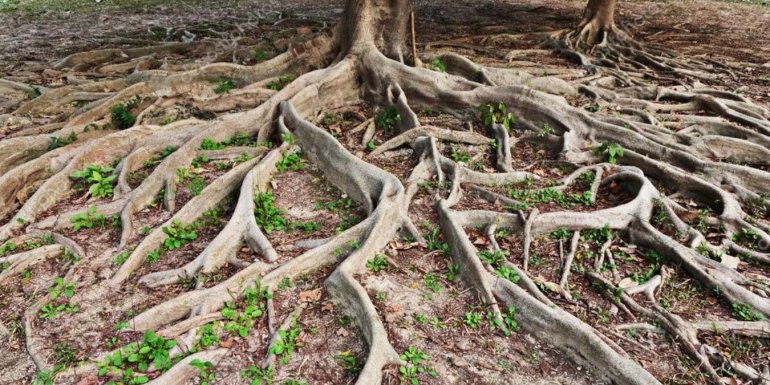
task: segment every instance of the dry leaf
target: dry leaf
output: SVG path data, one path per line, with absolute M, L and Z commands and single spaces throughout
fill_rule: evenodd
M 400 305 L 399 305 L 395 303 L 388 303 L 386 306 L 386 311 L 391 312 L 399 312 L 401 308 Z
M 326 312 L 330 312 L 334 311 L 334 306 L 331 302 L 324 304 L 321 308 L 322 310 Z
M 223 348 L 231 348 L 233 345 L 233 340 L 231 339 L 227 339 L 225 340 L 220 342 L 220 346 Z
M 90 374 L 83 378 L 74 385 L 95 385 L 98 383 L 98 379 L 96 375 Z
M 322 294 L 322 290 L 323 289 L 319 288 L 318 289 L 306 291 L 303 291 L 299 293 L 299 300 L 301 303 L 316 302 L 320 300 Z
M 341 327 L 336 331 L 336 335 L 344 337 L 350 336 L 348 335 L 350 334 L 345 328 Z
M 609 187 L 612 193 L 614 194 L 618 194 L 621 190 L 621 189 L 620 185 L 613 180 L 610 185 Z

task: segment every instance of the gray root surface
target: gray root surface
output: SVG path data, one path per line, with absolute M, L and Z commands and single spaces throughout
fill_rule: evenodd
M 663 71 L 706 79 L 706 64 L 682 61 L 661 50 L 650 53 L 616 29 L 612 16 L 613 0 L 591 1 L 577 36 L 572 31 L 554 37 L 566 46 L 566 51 L 588 65 L 593 63 L 577 50 L 588 43 L 610 52 L 605 66 L 610 79 L 573 84 L 553 77 L 535 81 L 518 73 L 478 65 L 456 54 L 443 55 L 449 74 L 407 66 L 405 16 L 412 12 L 410 1 L 348 1 L 344 18 L 332 35 L 324 34 L 264 63 L 250 67 L 218 63 L 180 72 L 154 70 L 140 71 L 120 80 L 46 90 L 41 97 L 20 105 L 15 113 L 21 116 L 49 113 L 76 98 L 90 103 L 64 124 L 4 139 L 0 145 L 0 241 L 24 241 L 24 232 L 59 231 L 86 208 L 41 216 L 72 195 L 72 173 L 90 164 L 118 163 L 114 200 L 94 205 L 100 214 L 119 216 L 122 229 L 117 251 L 138 241 L 133 219 L 163 190 L 163 204 L 172 217 L 143 237 L 120 268 L 72 300 L 83 304 L 133 282 L 155 289 L 216 271 L 228 263 L 241 267 L 234 275 L 212 287 L 185 292 L 141 312 L 129 322 L 137 330 L 159 330 L 161 335 L 192 341 L 198 328 L 217 319 L 224 304 L 259 281 L 272 289 L 281 281 L 334 267 L 324 284 L 336 304 L 351 316 L 367 344 L 367 357 L 356 384 L 381 384 L 386 367 L 404 364 L 389 340 L 386 327 L 358 277 L 366 273 L 366 261 L 381 251 L 403 231 L 426 243 L 409 217 L 409 206 L 421 183 L 435 179 L 449 187 L 448 195 L 434 197 L 442 235 L 466 285 L 501 319 L 501 310 L 513 306 L 524 331 L 564 351 L 599 377 L 614 384 L 660 384 L 654 377 L 608 336 L 562 308 L 540 289 L 547 285 L 568 300 L 569 275 L 584 232 L 606 227 L 627 234 L 633 242 L 673 259 L 693 278 L 731 303 L 744 304 L 770 318 L 769 281 L 753 278 L 698 253 L 707 236 L 678 217 L 689 211 L 659 190 L 650 178 L 715 211 L 712 221 L 725 227 L 725 245 L 708 245 L 710 250 L 743 254 L 760 264 L 770 261 L 768 251 L 749 249 L 732 241 L 732 235 L 748 231 L 770 245 L 770 234 L 759 224 L 748 220 L 744 208 L 758 203 L 768 210 L 763 194 L 770 190 L 770 173 L 753 165 L 767 166 L 770 153 L 770 111 L 738 95 L 718 90 L 644 85 L 628 72 L 651 74 Z M 318 166 L 327 180 L 364 207 L 368 216 L 362 222 L 329 239 L 299 242 L 308 250 L 285 262 L 255 222 L 255 193 L 269 191 L 277 162 L 299 148 Z M 520 205 L 494 189 L 540 178 L 536 174 L 514 168 L 512 148 L 521 141 L 539 143 L 577 169 L 553 189 L 565 192 L 585 172 L 594 173 L 590 201 L 594 205 L 602 188 L 616 185 L 634 197 L 625 204 L 587 212 L 459 210 L 464 195 L 469 191 L 495 205 Z M 401 117 L 396 134 L 369 155 L 376 157 L 407 146 L 420 160 L 406 182 L 352 154 L 332 135 L 310 122 L 322 112 L 363 101 L 395 107 Z M 207 81 L 229 77 L 243 89 L 226 96 L 195 95 L 198 107 L 221 112 L 250 101 L 248 109 L 209 121 L 186 120 L 163 126 L 140 123 L 126 130 L 84 130 L 89 124 L 105 124 L 111 105 L 139 96 L 152 98 L 152 108 L 163 108 Z M 718 355 L 700 346 L 696 333 L 715 326 L 752 336 L 768 336 L 767 322 L 689 322 L 661 308 L 654 300 L 666 276 L 662 273 L 622 294 L 624 313 L 654 317 L 715 382 Z M 176 220 L 190 224 L 235 192 L 238 197 L 233 216 L 202 253 L 181 267 L 131 277 L 167 238 L 162 229 Z M 518 117 L 514 132 L 495 123 L 486 134 L 421 125 L 415 110 L 428 109 L 463 117 L 481 104 L 502 102 Z M 176 207 L 177 171 L 201 155 L 214 159 L 232 159 L 244 152 L 254 157 L 217 178 L 181 208 Z M 103 50 L 73 55 L 55 64 L 60 68 L 98 67 L 102 71 L 125 71 L 127 66 L 109 64 L 120 55 L 129 59 L 132 67 L 141 66 L 150 53 L 185 53 L 206 48 L 204 43 L 171 45 L 155 49 Z M 500 251 L 496 230 L 508 230 L 523 240 L 523 255 L 504 262 L 520 276 L 517 283 L 506 280 L 482 262 L 466 230 L 471 228 L 485 229 L 493 251 Z M 562 244 L 563 270 L 558 284 L 528 276 L 531 243 L 558 229 L 573 231 L 570 242 Z M 8 266 L 0 275 L 0 283 L 37 262 L 60 254 L 63 247 L 82 258 L 88 257 L 73 240 L 54 233 L 55 244 L 0 257 Z M 440 149 L 447 142 L 482 146 L 495 139 L 495 173 L 475 171 L 442 155 Z M 264 141 L 288 134 L 296 139 L 271 149 L 200 150 L 202 139 L 224 140 L 242 132 Z M 151 384 L 183 384 L 197 373 L 188 363 L 194 358 L 217 363 L 230 352 L 226 348 L 191 354 Z M 25 311 L 27 350 L 41 371 L 51 366 L 41 355 L 43 341 L 37 337 L 32 321 L 43 304 L 43 298 Z M 600 104 L 623 106 L 620 115 L 593 113 L 571 106 L 562 96 L 580 92 Z M 178 147 L 132 189 L 128 176 L 168 146 Z M 616 164 L 602 163 L 601 157 L 586 150 L 604 143 L 617 143 L 626 151 Z M 612 239 L 606 243 L 589 278 L 615 288 L 620 276 L 597 273 L 606 254 L 611 259 Z M 665 211 L 684 240 L 673 238 L 651 224 L 656 208 Z M 259 91 L 266 82 L 290 72 L 303 74 L 280 91 Z M 761 379 L 761 371 L 738 362 L 724 362 L 750 381 Z M 79 140 L 49 152 L 50 135 L 63 137 L 76 132 Z M 262 257 L 253 263 L 240 262 L 235 255 L 245 245 Z M 365 144 L 374 137 L 375 125 L 368 119 L 355 130 L 364 131 Z M 36 92 L 23 84 L 1 81 L 1 88 L 27 93 Z M 683 116 L 676 122 L 663 122 L 680 112 L 709 113 Z M 632 296 L 643 293 L 650 304 L 638 304 Z M 361 247 L 337 253 L 352 241 Z M 77 279 L 76 269 L 70 269 L 65 279 Z M 554 132 L 536 133 L 546 123 Z M 299 309 L 278 328 L 283 331 Z M 95 309 L 80 317 L 95 316 Z

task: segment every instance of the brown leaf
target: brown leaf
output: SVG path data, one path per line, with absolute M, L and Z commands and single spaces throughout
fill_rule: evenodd
M 341 327 L 336 331 L 336 335 L 340 336 L 345 337 L 349 336 L 350 334 L 345 328 Z
M 225 340 L 220 342 L 220 346 L 223 348 L 231 348 L 233 345 L 233 340 L 228 338 L 228 339 Z
M 321 309 L 326 312 L 331 312 L 334 310 L 334 306 L 333 304 L 329 302 L 330 303 L 324 303 L 326 304 L 322 305 Z
M 610 189 L 613 194 L 617 194 L 619 193 L 621 189 L 620 185 L 613 180 L 610 185 Z
M 323 289 L 319 288 L 318 289 L 306 291 L 303 291 L 299 293 L 299 300 L 301 303 L 316 302 L 320 300 L 322 294 L 322 290 Z
M 98 383 L 98 379 L 96 375 L 92 374 L 91 374 L 84 377 L 74 385 L 95 385 Z
M 679 214 L 681 219 L 685 221 L 691 221 L 696 220 L 699 216 L 699 211 L 687 211 L 687 212 L 680 214 Z
M 487 245 L 489 244 L 489 240 L 486 237 L 480 236 L 473 241 L 474 246 L 475 245 Z
M 386 308 L 386 311 L 391 312 L 399 312 L 401 309 L 400 305 L 399 305 L 395 303 L 388 303 L 385 308 Z

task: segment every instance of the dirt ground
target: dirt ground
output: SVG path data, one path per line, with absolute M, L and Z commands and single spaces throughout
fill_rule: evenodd
M 463 322 L 469 314 L 483 314 L 486 310 L 462 283 L 444 275 L 451 263 L 438 252 L 414 245 L 404 238 L 389 247 L 389 269 L 359 277 L 383 317 L 389 338 L 399 354 L 415 347 L 430 356 L 429 367 L 441 376 L 420 375 L 420 384 L 595 384 L 597 379 L 558 350 L 524 333 L 507 336 Z M 316 29 L 333 23 L 343 10 L 340 2 L 320 0 L 292 0 L 263 2 L 225 1 L 206 3 L 150 5 L 135 9 L 95 7 L 83 13 L 59 8 L 49 12 L 0 13 L 0 76 L 13 77 L 28 71 L 42 74 L 51 63 L 71 53 L 98 48 L 130 48 L 236 32 L 236 26 L 267 19 L 279 27 L 285 18 L 296 29 L 311 26 Z M 619 4 L 618 22 L 629 29 L 638 40 L 671 48 L 689 56 L 732 64 L 734 76 L 721 76 L 718 85 L 770 106 L 770 6 L 701 0 L 685 1 L 624 1 Z M 322 271 L 282 283 L 273 299 L 276 313 L 288 317 L 297 302 L 307 304 L 298 320 L 301 333 L 297 341 L 297 353 L 281 364 L 274 383 L 291 384 L 294 378 L 312 384 L 350 384 L 365 358 L 366 346 L 347 315 L 332 303 L 322 284 L 330 271 Z M 151 271 L 178 268 L 201 252 L 233 213 L 233 202 L 223 203 L 215 223 L 200 231 L 198 239 L 153 265 L 142 266 L 125 290 L 105 297 L 101 322 L 90 323 L 94 312 L 69 316 L 67 323 L 50 320 L 35 320 L 40 337 L 57 342 L 47 355 L 54 360 L 66 356 L 69 363 L 98 356 L 114 346 L 137 340 L 142 336 L 114 331 L 112 327 L 164 300 L 198 287 L 207 287 L 230 277 L 237 269 L 233 266 L 197 282 L 184 282 L 161 294 L 140 285 L 137 278 Z M 584 1 L 462 1 L 446 2 L 416 1 L 418 47 L 437 46 L 450 39 L 477 34 L 524 33 L 556 30 L 575 25 L 580 19 Z M 329 184 L 310 159 L 302 158 L 308 166 L 280 174 L 274 179 L 275 204 L 285 210 L 287 221 L 320 223 L 312 238 L 328 238 L 363 219 L 363 209 Z M 628 336 L 618 336 L 618 345 L 636 353 L 637 362 L 668 384 L 698 384 L 704 381 L 679 349 L 663 338 L 648 332 L 642 344 Z M 248 384 L 241 371 L 263 358 L 270 335 L 265 324 L 257 324 L 247 337 L 222 337 L 221 346 L 235 347 L 217 368 L 217 383 Z M 673 267 L 670 284 L 674 293 L 663 300 L 684 317 L 730 320 L 730 315 L 713 295 L 706 294 L 678 267 Z M 20 308 L 50 285 L 45 280 L 65 274 L 54 263 L 40 263 L 14 287 L 2 287 L 0 319 L 18 327 Z M 88 253 L 96 258 L 77 285 L 85 286 L 111 274 L 119 230 L 109 229 L 64 234 L 89 245 Z M 319 126 L 335 134 L 350 152 L 360 155 L 369 150 L 349 130 L 376 114 L 373 106 L 359 105 L 347 107 L 341 119 L 318 116 Z M 23 340 L 15 339 L 9 349 L 16 353 L 0 356 L 0 385 L 31 384 L 37 370 L 23 351 Z M 600 304 L 610 303 L 596 293 L 564 308 L 602 331 L 631 320 L 605 314 Z M 558 242 L 543 237 L 535 240 L 532 273 L 549 282 L 558 278 Z M 430 198 L 441 186 L 428 186 L 417 193 L 411 214 L 423 233 L 430 234 L 437 219 Z M 301 229 L 283 229 L 267 235 L 284 262 L 302 253 L 294 242 L 307 236 Z M 416 161 L 406 154 L 368 160 L 404 180 Z M 613 249 L 628 258 L 625 273 L 643 274 L 647 256 L 628 249 L 630 242 L 621 235 Z M 153 228 L 169 218 L 155 206 L 140 211 L 136 224 Z M 430 111 L 420 114 L 421 123 L 463 128 L 463 122 L 444 116 L 433 116 Z M 493 168 L 483 146 L 468 146 L 467 151 L 480 170 Z M 207 184 L 232 168 L 212 163 L 197 169 Z M 604 189 L 598 207 L 625 204 L 629 197 Z M 770 360 L 770 345 L 765 341 L 752 345 L 753 361 Z M 543 154 L 523 144 L 516 153 L 522 166 Z M 105 379 L 79 375 L 77 368 L 69 368 L 75 374 L 68 379 L 83 385 L 103 384 Z M 191 182 L 180 189 L 177 205 L 181 207 L 195 196 Z M 70 201 L 50 209 L 51 214 L 85 203 L 74 195 Z M 387 384 L 399 382 L 398 366 L 386 369 Z M 468 210 L 486 201 L 469 197 L 459 205 Z M 553 54 L 548 65 L 577 68 Z M 543 171 L 553 179 L 566 176 L 566 170 L 555 168 Z M 244 247 L 238 257 L 248 262 L 259 258 Z M 592 282 L 576 278 L 575 289 L 589 288 Z M 502 241 L 504 250 L 522 247 L 514 241 Z M 127 293 L 141 301 L 127 305 L 121 299 Z M 379 144 L 387 140 L 379 133 L 372 139 Z M 737 338 L 731 345 L 754 344 Z M 483 236 L 467 229 L 475 240 Z M 444 148 L 448 157 L 456 149 Z

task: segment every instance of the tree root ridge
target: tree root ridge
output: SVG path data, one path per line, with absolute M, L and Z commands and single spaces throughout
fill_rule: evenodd
M 142 70 L 122 80 L 47 90 L 40 98 L 20 105 L 15 114 L 33 117 L 75 99 L 89 102 L 58 127 L 22 127 L 0 144 L 0 240 L 18 243 L 48 234 L 54 243 L 0 257 L 0 283 L 43 260 L 60 255 L 64 249 L 83 260 L 97 260 L 67 234 L 73 217 L 89 213 L 85 207 L 54 211 L 75 185 L 70 175 L 90 164 L 116 164 L 116 184 L 112 200 L 90 201 L 99 214 L 119 216 L 122 227 L 115 250 L 133 249 L 116 271 L 99 266 L 99 278 L 89 277 L 92 288 L 73 300 L 85 303 L 136 283 L 144 289 L 161 290 L 234 265 L 236 273 L 211 287 L 201 286 L 153 305 L 129 320 L 135 331 L 158 330 L 160 335 L 182 341 L 174 355 L 192 347 L 200 327 L 221 319 L 224 304 L 259 284 L 272 290 L 282 281 L 322 270 L 333 271 L 323 283 L 335 304 L 353 318 L 367 345 L 367 358 L 356 384 L 381 384 L 385 367 L 404 364 L 388 338 L 388 329 L 366 289 L 367 260 L 382 252 L 403 232 L 414 237 L 415 244 L 428 245 L 409 216 L 411 202 L 423 184 L 438 184 L 433 201 L 441 236 L 465 286 L 472 289 L 499 325 L 505 310 L 512 306 L 523 330 L 564 351 L 604 380 L 619 384 L 656 384 L 660 383 L 600 326 L 590 326 L 560 305 L 577 303 L 570 290 L 580 275 L 621 293 L 616 307 L 637 325 L 655 319 L 654 332 L 668 335 L 714 381 L 719 380 L 715 367 L 724 364 L 751 381 L 762 380 L 762 371 L 730 360 L 698 338 L 714 326 L 746 335 L 768 337 L 767 322 L 689 321 L 657 304 L 670 270 L 665 266 L 644 282 L 621 289 L 623 278 L 613 255 L 616 238 L 603 239 L 587 273 L 572 270 L 582 256 L 584 237 L 605 230 L 626 234 L 634 244 L 655 251 L 679 264 L 687 274 L 731 303 L 744 305 L 770 318 L 770 280 L 756 273 L 744 274 L 722 262 L 735 254 L 766 265 L 770 256 L 760 245 L 770 243 L 765 212 L 770 208 L 763 195 L 769 189 L 770 111 L 741 96 L 720 90 L 650 87 L 639 77 L 671 75 L 711 79 L 709 63 L 681 60 L 669 52 L 640 46 L 614 27 L 598 28 L 589 20 L 579 32 L 555 36 L 586 66 L 598 66 L 616 81 L 544 81 L 535 90 L 504 70 L 486 68 L 456 54 L 443 55 L 449 74 L 405 65 L 408 54 L 385 35 L 406 33 L 338 28 L 333 39 L 327 33 L 253 68 L 218 62 L 185 72 Z M 359 223 L 324 240 L 296 242 L 307 249 L 289 259 L 272 244 L 255 218 L 255 194 L 269 192 L 279 164 L 301 149 L 330 183 L 364 207 L 367 217 Z M 363 101 L 393 107 L 400 117 L 394 136 L 366 155 L 356 156 L 333 135 L 310 122 L 324 111 Z M 192 223 L 232 194 L 238 194 L 233 214 L 203 250 L 179 267 L 164 268 L 134 278 L 151 253 L 161 248 L 173 223 Z M 485 133 L 422 124 L 418 109 L 437 110 L 461 117 L 485 103 L 503 103 L 517 118 L 511 129 L 493 123 Z M 184 44 L 148 50 L 109 50 L 70 56 L 56 66 L 124 71 L 128 63 L 113 63 L 118 55 L 128 55 L 130 67 L 148 64 L 148 52 L 176 52 L 200 49 L 206 45 Z M 181 188 L 175 173 L 203 158 L 236 163 L 202 189 L 199 195 L 176 208 Z M 585 211 L 538 204 L 500 191 L 527 183 L 545 185 L 530 192 L 567 195 L 582 185 Z M 520 144 L 535 144 L 575 169 L 552 181 L 540 167 L 515 168 Z M 560 230 L 573 232 L 558 240 L 560 273 L 549 283 L 534 267 L 533 254 L 540 241 Z M 149 104 L 130 129 L 85 131 L 92 124 L 105 124 L 111 107 L 137 97 Z M 231 351 L 222 348 L 193 353 L 151 383 L 163 385 L 184 383 L 197 374 L 188 364 L 193 358 L 217 363 Z M 495 140 L 491 164 L 474 168 L 442 154 L 444 142 L 482 147 Z M 158 112 L 185 100 L 207 112 L 228 112 L 241 105 L 242 112 L 226 113 L 213 120 L 187 119 L 164 125 L 155 124 Z M 34 322 L 45 298 L 25 309 L 26 349 L 41 371 L 51 367 L 42 354 L 45 344 Z M 405 181 L 365 160 L 384 159 L 404 146 L 420 161 Z M 135 226 L 138 214 L 162 192 L 163 205 L 171 217 L 139 238 Z M 481 228 L 492 252 L 503 255 L 510 236 L 521 240 L 522 248 L 495 265 L 484 260 L 468 232 Z M 563 95 L 587 94 L 601 106 L 617 105 L 619 114 L 587 111 L 570 106 Z M 200 85 L 226 76 L 243 89 L 217 96 Z M 389 11 L 356 9 L 371 21 L 410 9 L 397 0 Z M 223 143 L 240 133 L 260 144 L 213 149 L 203 143 Z M 579 47 L 596 43 L 610 59 L 603 61 L 578 53 Z M 490 209 L 462 209 L 468 191 L 488 202 Z M 293 71 L 303 74 L 278 90 L 266 90 L 266 85 Z M 378 129 L 371 118 L 359 126 L 368 145 Z M 683 198 L 708 212 L 699 227 L 693 225 L 692 210 Z M 81 136 L 59 148 L 51 148 L 51 134 L 63 139 L 72 132 Z M 254 262 L 241 261 L 236 254 L 245 245 L 260 257 Z M 88 275 L 69 263 L 65 279 L 77 279 Z M 275 307 L 269 303 L 269 331 L 275 343 Z M 282 330 L 305 309 L 303 303 L 277 329 Z M 719 225 L 724 229 L 716 246 L 708 232 Z M 148 175 L 132 187 L 131 175 L 145 168 Z M 653 224 L 661 215 L 669 218 L 669 232 Z M 602 149 L 612 143 L 624 149 L 620 157 Z M 631 197 L 607 204 L 606 194 Z M 4 86 L 30 93 L 27 87 L 0 82 Z M 750 247 L 740 240 L 748 234 L 757 242 Z M 262 367 L 269 367 L 276 357 L 268 353 Z M 156 155 L 169 147 L 176 149 L 159 160 Z M 703 255 L 704 250 L 724 258 L 720 261 Z

